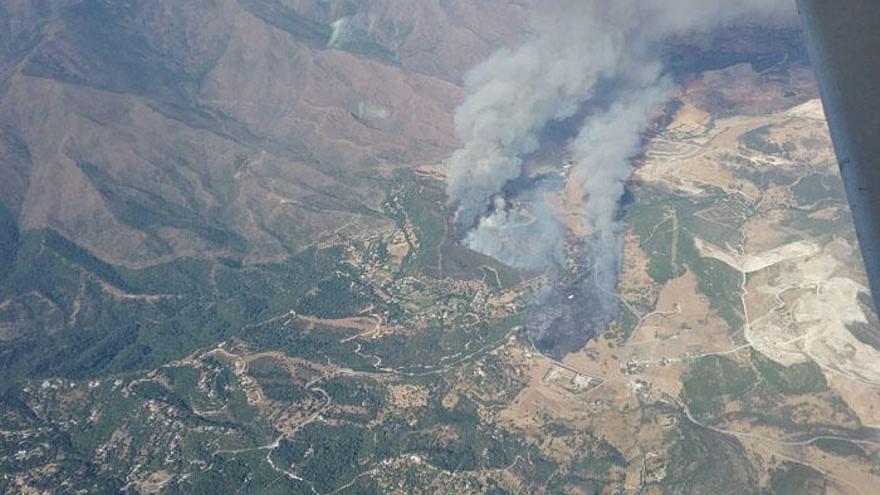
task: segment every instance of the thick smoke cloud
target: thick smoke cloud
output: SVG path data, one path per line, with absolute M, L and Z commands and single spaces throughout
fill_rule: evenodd
M 465 243 L 472 249 L 479 252 L 491 254 L 496 259 L 510 266 L 547 269 L 563 262 L 563 257 L 558 240 L 563 238 L 563 227 L 555 218 L 553 209 L 543 198 L 544 188 L 538 187 L 525 192 L 517 199 L 529 205 L 528 212 L 522 212 L 509 209 L 504 199 L 497 196 L 492 212 L 481 218 L 480 228 L 471 230 L 465 238 Z
M 542 303 L 531 313 L 529 329 L 539 348 L 558 357 L 578 347 L 612 320 L 617 310 L 616 288 L 622 242 L 619 207 L 634 156 L 639 154 L 643 132 L 675 89 L 673 79 L 667 76 L 659 49 L 670 36 L 690 34 L 737 22 L 792 22 L 796 17 L 791 0 L 536 0 L 536 13 L 529 35 L 518 48 L 500 50 L 466 76 L 467 99 L 455 114 L 456 133 L 463 145 L 452 158 L 447 188 L 451 204 L 458 207 L 456 221 L 469 247 L 516 267 L 547 270 L 554 282 L 542 296 Z M 570 260 L 579 269 L 571 271 L 557 269 L 566 261 L 563 253 L 565 231 L 539 185 L 524 193 L 521 189 L 524 159 L 539 149 L 542 134 L 551 122 L 567 119 L 586 113 L 580 132 L 566 146 L 574 166 L 567 180 L 576 182 L 587 200 L 583 216 L 592 229 L 592 234 L 575 242 L 588 247 L 590 260 Z
M 458 207 L 456 220 L 460 230 L 471 231 L 469 244 L 476 249 L 504 260 L 503 220 L 494 204 L 507 183 L 521 175 L 523 158 L 538 150 L 541 133 L 551 121 L 573 117 L 584 102 L 592 100 L 603 83 L 612 88 L 607 110 L 589 113 L 581 133 L 569 145 L 576 166 L 571 178 L 580 182 L 587 197 L 587 216 L 598 236 L 613 235 L 617 227 L 614 220 L 624 183 L 630 172 L 630 158 L 638 153 L 640 134 L 673 88 L 665 74 L 656 49 L 668 36 L 704 30 L 740 20 L 779 20 L 795 14 L 788 0 L 538 0 L 529 37 L 517 48 L 500 50 L 466 76 L 468 98 L 455 114 L 456 133 L 463 145 L 452 157 L 448 187 L 450 203 Z M 518 266 L 534 268 L 551 263 L 558 250 L 550 246 L 530 249 L 531 255 L 519 260 Z M 535 222 L 547 222 L 548 226 L 533 228 L 547 231 L 547 235 L 530 242 L 559 243 L 559 229 L 549 226 L 554 220 L 544 211 L 533 212 Z

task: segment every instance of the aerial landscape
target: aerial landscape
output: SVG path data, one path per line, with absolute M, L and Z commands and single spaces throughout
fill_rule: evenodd
M 560 0 L 187 0 L 0 0 L 0 494 L 107 493 L 160 494 L 873 494 L 880 481 L 880 328 L 817 85 L 793 8 L 787 1 L 671 1 L 619 2 Z

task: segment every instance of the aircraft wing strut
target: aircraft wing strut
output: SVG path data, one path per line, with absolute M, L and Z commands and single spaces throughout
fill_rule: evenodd
M 880 308 L 880 0 L 797 0 L 811 56 L 817 75 L 828 121 L 875 301 L 876 308 Z

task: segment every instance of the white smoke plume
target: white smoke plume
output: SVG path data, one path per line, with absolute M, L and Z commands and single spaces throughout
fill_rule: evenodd
M 589 114 L 581 132 L 569 145 L 576 166 L 571 177 L 580 182 L 587 197 L 587 216 L 598 237 L 614 237 L 618 228 L 615 219 L 624 184 L 631 171 L 630 159 L 639 153 L 640 134 L 674 87 L 666 77 L 656 47 L 670 36 L 704 30 L 742 20 L 777 20 L 794 17 L 792 1 L 782 0 L 537 0 L 530 34 L 518 48 L 500 50 L 466 76 L 467 99 L 457 111 L 455 121 L 457 136 L 463 144 L 452 159 L 447 189 L 451 204 L 458 206 L 456 220 L 460 229 L 472 229 L 470 246 L 492 256 L 504 239 L 488 240 L 504 230 L 497 212 L 484 216 L 494 200 L 508 182 L 521 176 L 523 158 L 538 150 L 541 133 L 550 122 L 574 116 L 582 104 L 594 97 L 599 83 L 610 83 L 612 100 L 606 110 Z M 533 256 L 518 265 L 533 268 L 547 263 Z M 558 243 L 551 234 L 530 242 Z M 611 257 L 607 262 L 614 265 L 616 253 L 596 253 L 600 258 Z M 549 215 L 535 214 L 537 222 L 553 222 Z M 532 253 L 555 253 L 553 248 L 533 248 Z M 601 245 L 617 246 L 610 238 Z M 558 229 L 546 228 L 553 235 Z
M 557 240 L 563 239 L 563 226 L 555 220 L 552 208 L 543 198 L 544 191 L 541 187 L 526 192 L 520 199 L 529 205 L 528 213 L 509 209 L 503 197 L 496 197 L 493 212 L 481 218 L 480 228 L 471 230 L 465 238 L 465 243 L 472 249 L 478 252 L 490 254 L 496 259 L 508 265 L 517 267 L 546 269 L 562 262 L 562 255 Z

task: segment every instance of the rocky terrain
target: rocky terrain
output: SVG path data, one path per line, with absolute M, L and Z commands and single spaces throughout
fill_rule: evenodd
M 523 8 L 514 2 L 412 2 L 402 9 L 393 2 L 286 2 L 279 0 L 172 2 L 4 2 L 3 10 L 2 105 L 3 202 L 24 229 L 50 228 L 110 263 L 142 267 L 185 256 L 223 255 L 253 262 L 277 259 L 354 220 L 370 221 L 381 208 L 376 181 L 398 167 L 438 160 L 454 146 L 450 118 L 459 98 L 458 82 L 465 70 L 520 29 Z

